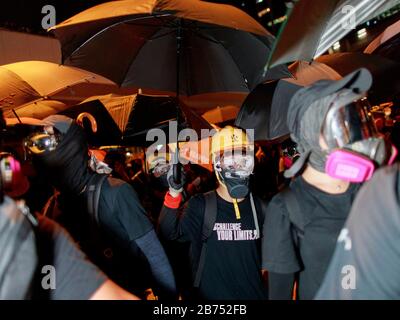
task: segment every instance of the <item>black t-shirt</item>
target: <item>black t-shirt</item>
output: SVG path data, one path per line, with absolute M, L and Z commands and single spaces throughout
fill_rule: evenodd
M 119 179 L 109 178 L 103 184 L 99 202 L 99 219 L 102 226 L 115 237 L 124 243 L 131 242 L 139 238 L 154 228 L 146 214 L 134 189 L 127 183 Z
M 289 274 L 299 272 L 298 283 L 298 299 L 313 299 L 322 281 L 335 247 L 337 237 L 344 224 L 359 186 L 355 184 L 351 185 L 347 191 L 341 194 L 332 195 L 324 192 L 309 184 L 301 176 L 292 181 L 290 186 L 291 190 L 296 196 L 300 212 L 303 216 L 304 226 L 304 236 L 300 238 L 297 246 L 294 238 L 293 227 L 288 219 L 289 214 L 281 194 L 276 195 L 268 205 L 263 231 L 264 236 L 262 243 L 263 260 L 262 267 L 270 272 L 282 274 Z
M 237 221 L 233 205 L 217 196 L 217 216 L 213 231 L 207 242 L 207 252 L 199 290 L 201 298 L 209 300 L 226 299 L 232 300 L 267 299 L 267 290 L 262 281 L 261 274 L 261 256 L 260 239 L 257 240 L 256 229 L 249 197 L 239 203 L 241 219 Z M 177 222 L 177 211 L 164 207 L 161 216 L 160 225 L 163 235 L 172 240 L 189 241 L 191 245 L 191 258 L 193 273 L 195 272 L 201 251 L 201 237 L 205 208 L 205 200 L 203 195 L 197 195 L 189 200 L 178 223 Z M 263 215 L 260 204 L 255 200 L 259 226 L 262 227 Z
M 140 294 L 145 289 L 151 287 L 151 274 L 145 258 L 134 241 L 154 229 L 139 201 L 135 191 L 130 185 L 120 179 L 108 178 L 103 183 L 100 196 L 98 209 L 99 221 L 99 228 L 95 228 L 87 211 L 87 201 L 84 195 L 76 197 L 67 194 L 61 195 L 59 200 L 62 213 L 58 221 L 67 229 L 92 261 L 114 281 L 128 291 Z
M 39 257 L 38 275 L 34 289 L 33 299 L 66 300 L 85 300 L 90 298 L 95 292 L 107 279 L 105 275 L 93 264 L 89 261 L 83 253 L 79 250 L 71 236 L 60 226 L 53 221 L 44 217 L 40 217 L 38 229 L 36 234 L 38 243 Z M 46 289 L 43 288 L 42 281 L 47 285 L 52 285 L 50 272 L 54 272 L 55 280 L 55 288 L 51 287 Z M 49 278 L 44 279 L 45 275 Z
M 371 181 L 366 183 L 358 194 L 355 200 L 347 222 L 340 234 L 334 255 L 322 285 L 315 299 L 400 299 L 400 208 L 400 166 L 398 165 L 384 168 L 375 173 Z

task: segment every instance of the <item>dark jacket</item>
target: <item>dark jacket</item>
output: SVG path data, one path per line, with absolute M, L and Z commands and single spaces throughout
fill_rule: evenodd
M 93 172 L 88 166 L 88 148 L 85 135 L 81 127 L 73 123 L 63 136 L 56 150 L 44 153 L 35 157 L 34 162 L 38 171 L 45 175 L 51 183 L 60 193 L 58 204 L 61 214 L 58 220 L 67 228 L 92 260 L 96 263 L 114 280 L 122 286 L 132 291 L 143 286 L 152 287 L 151 283 L 143 283 L 145 268 L 138 268 L 140 258 L 145 257 L 159 288 L 164 292 L 175 293 L 175 283 L 170 265 L 163 249 L 155 234 L 153 227 L 140 203 L 136 193 L 130 185 L 118 179 L 109 178 L 103 183 L 98 206 L 99 224 L 95 224 L 88 213 L 86 196 L 88 185 L 97 173 Z M 125 283 L 127 278 L 133 280 Z

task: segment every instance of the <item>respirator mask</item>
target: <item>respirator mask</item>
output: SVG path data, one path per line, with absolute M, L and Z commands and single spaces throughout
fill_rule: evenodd
M 351 182 L 359 183 L 370 179 L 377 167 L 387 164 L 392 164 L 397 154 L 397 150 L 379 134 L 371 117 L 368 112 L 369 108 L 369 104 L 367 98 L 362 98 L 346 104 L 340 103 L 341 99 L 333 102 L 327 113 L 321 129 L 322 136 L 327 145 L 329 152 L 326 163 L 325 170 L 327 174 L 335 178 Z
M 254 168 L 254 156 L 252 151 L 248 148 L 243 148 L 224 152 L 217 157 L 214 162 L 214 166 L 217 176 L 221 183 L 225 185 L 230 196 L 235 199 L 245 198 L 249 193 L 249 180 Z

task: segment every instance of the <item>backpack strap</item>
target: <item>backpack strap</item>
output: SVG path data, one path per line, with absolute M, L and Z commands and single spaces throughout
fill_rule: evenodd
M 257 212 L 256 205 L 255 207 L 253 196 L 251 192 L 250 195 L 250 199 L 251 205 L 253 216 L 255 226 L 257 234 L 257 237 L 260 237 L 261 235 L 259 225 Z
M 95 225 L 99 226 L 99 219 L 98 210 L 99 202 L 101 191 L 102 186 L 104 182 L 108 177 L 108 175 L 103 175 L 95 174 L 90 180 L 88 184 L 88 187 L 86 195 L 88 213 Z
M 203 224 L 201 237 L 202 245 L 201 252 L 197 269 L 194 282 L 194 287 L 199 287 L 205 263 L 206 254 L 207 248 L 207 239 L 211 236 L 216 219 L 217 215 L 217 196 L 215 191 L 211 191 L 205 194 L 204 193 L 205 203 L 205 208 Z
M 299 239 L 304 238 L 304 227 L 305 225 L 303 215 L 300 208 L 299 203 L 295 194 L 289 187 L 282 191 L 282 195 L 284 200 L 285 206 L 289 215 L 288 218 L 293 228 L 292 229 L 294 234 L 294 238 L 297 248 L 299 244 Z

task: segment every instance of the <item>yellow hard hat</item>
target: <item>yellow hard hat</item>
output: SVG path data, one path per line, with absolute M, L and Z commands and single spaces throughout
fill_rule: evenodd
M 211 153 L 213 161 L 214 161 L 216 155 L 218 155 L 222 152 L 231 150 L 239 148 L 249 148 L 253 147 L 253 143 L 250 138 L 243 129 L 231 126 L 226 126 L 212 136 L 211 143 Z

